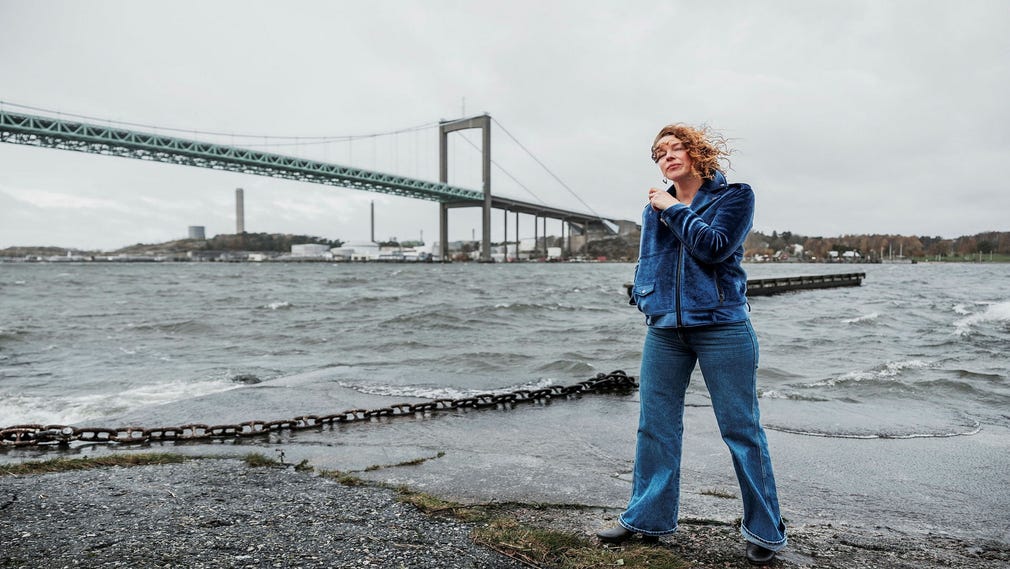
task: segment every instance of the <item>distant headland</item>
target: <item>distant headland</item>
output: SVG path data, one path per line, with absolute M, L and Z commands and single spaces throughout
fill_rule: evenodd
M 52 246 L 14 246 L 0 249 L 0 262 L 113 261 L 356 261 L 364 260 L 409 261 L 431 261 L 436 248 L 420 241 L 359 242 L 347 243 L 341 240 L 305 235 L 254 233 L 220 234 L 208 239 L 182 239 L 153 244 L 139 243 L 111 251 L 86 250 Z M 745 260 L 755 262 L 839 262 L 862 263 L 895 262 L 1010 262 L 1010 232 L 991 231 L 949 239 L 940 237 L 875 234 L 844 235 L 835 237 L 808 236 L 785 231 L 768 234 L 753 230 L 744 243 Z M 638 235 L 630 233 L 591 241 L 578 251 L 568 251 L 563 240 L 555 236 L 492 244 L 492 256 L 498 260 L 551 261 L 634 261 L 637 257 Z M 480 241 L 453 241 L 448 246 L 454 262 L 476 260 Z

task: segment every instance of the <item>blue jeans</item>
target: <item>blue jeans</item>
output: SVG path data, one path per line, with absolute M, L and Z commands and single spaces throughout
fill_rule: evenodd
M 677 528 L 685 394 L 695 365 L 699 362 L 723 440 L 729 448 L 741 491 L 744 512 L 741 532 L 746 540 L 776 551 L 786 546 L 785 526 L 780 516 L 776 489 L 766 437 L 760 422 L 756 384 L 756 373 L 759 352 L 756 336 L 749 321 L 687 328 L 649 328 L 644 345 L 640 379 L 640 415 L 631 500 L 619 519 L 620 524 L 629 530 L 647 535 L 663 535 L 675 532 Z

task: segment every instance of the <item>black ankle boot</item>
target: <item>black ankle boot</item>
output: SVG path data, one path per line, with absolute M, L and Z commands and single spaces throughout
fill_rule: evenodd
M 776 552 L 755 543 L 748 542 L 746 548 L 746 558 L 751 564 L 758 565 L 765 565 L 771 563 L 775 556 Z
M 620 525 L 599 531 L 596 535 L 602 543 L 620 544 L 634 536 L 636 532 L 633 532 Z M 650 536 L 642 535 L 642 541 L 648 543 L 657 543 L 659 538 L 656 536 Z

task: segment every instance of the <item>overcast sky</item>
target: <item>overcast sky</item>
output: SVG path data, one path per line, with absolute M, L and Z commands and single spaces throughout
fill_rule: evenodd
M 435 180 L 436 121 L 487 112 L 497 121 L 492 136 L 494 193 L 583 211 L 587 208 L 516 145 L 509 132 L 600 216 L 638 220 L 649 187 L 661 181 L 648 149 L 657 130 L 669 122 L 707 123 L 731 139 L 735 149 L 729 179 L 751 183 L 758 196 L 755 229 L 830 236 L 860 232 L 953 236 L 1010 228 L 1010 32 L 1010 9 L 1005 1 L 648 1 L 536 1 L 216 2 L 194 1 L 150 2 L 0 0 L 0 100 L 103 119 L 198 131 L 297 137 L 362 135 L 430 125 L 404 134 L 321 145 L 297 143 L 260 149 Z M 344 241 L 369 239 L 369 202 L 376 203 L 376 239 L 436 239 L 438 218 L 436 203 L 262 177 L 0 143 L 0 246 L 39 245 L 108 249 L 185 237 L 189 225 L 204 225 L 208 235 L 234 232 L 234 189 L 245 188 L 246 231 L 315 234 Z M 452 135 L 452 184 L 480 189 L 478 154 L 460 135 Z M 450 239 L 480 237 L 479 209 L 451 211 Z M 279 140 L 172 133 L 177 136 L 249 144 L 277 144 Z M 502 212 L 493 212 L 493 240 L 501 240 Z M 532 236 L 531 217 L 520 216 L 520 236 Z M 32 112 L 4 104 L 9 112 Z

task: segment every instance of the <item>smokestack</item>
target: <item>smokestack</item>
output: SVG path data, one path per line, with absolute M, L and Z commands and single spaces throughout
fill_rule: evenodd
M 236 188 L 236 233 L 241 234 L 245 232 L 244 223 L 244 205 L 243 188 Z
M 371 242 L 375 242 L 374 230 L 375 224 L 375 218 L 374 201 L 372 201 L 371 204 Z

